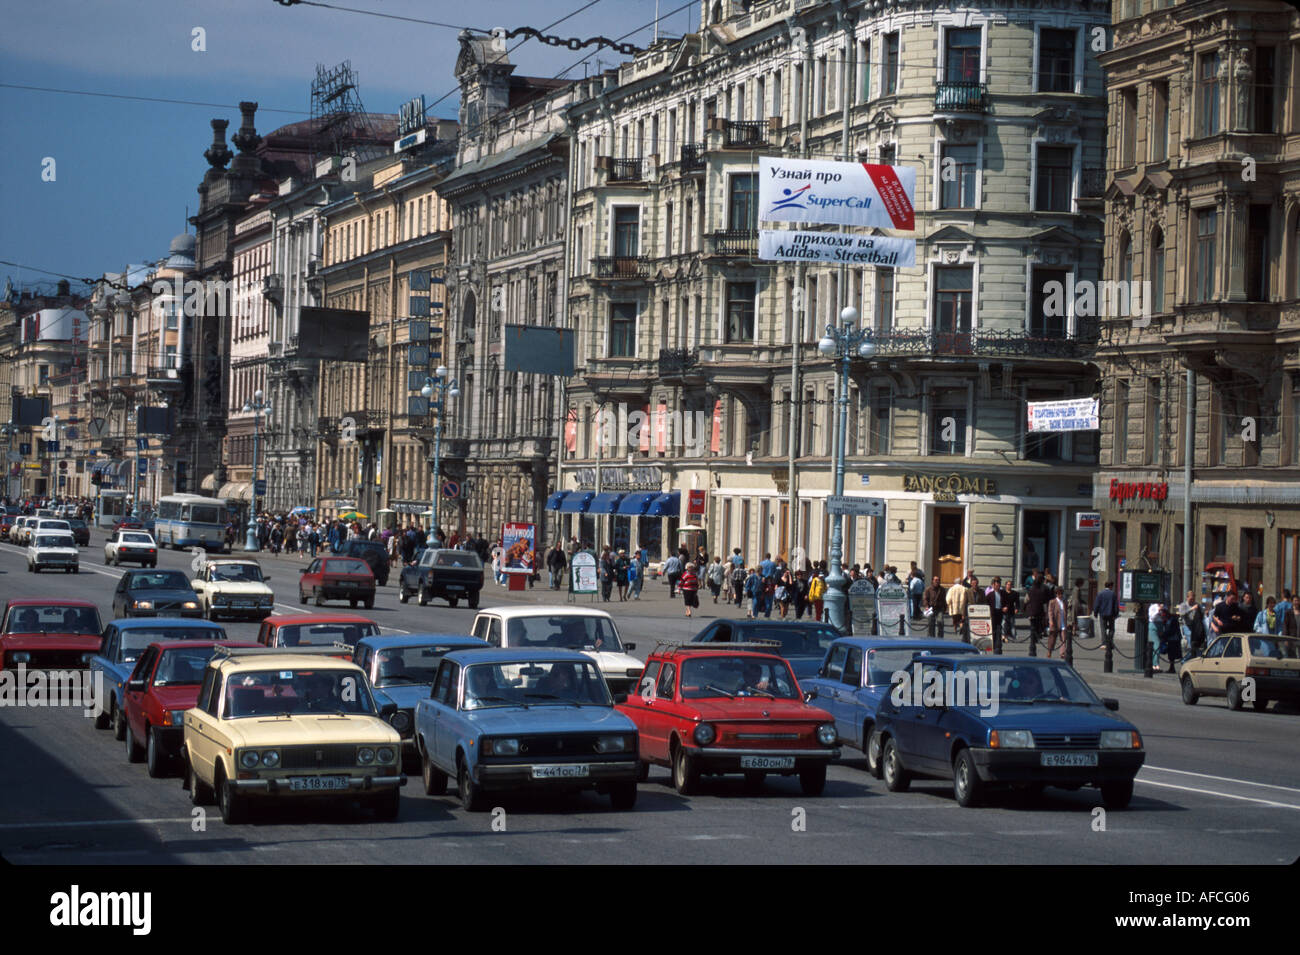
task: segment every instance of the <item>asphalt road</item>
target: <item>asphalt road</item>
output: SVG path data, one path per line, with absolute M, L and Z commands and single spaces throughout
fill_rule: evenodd
M 770 778 L 760 795 L 744 795 L 741 778 L 706 779 L 702 795 L 681 798 L 669 786 L 666 770 L 654 769 L 632 812 L 613 812 L 604 797 L 502 799 L 499 812 L 467 814 L 453 797 L 425 797 L 415 777 L 404 790 L 399 821 L 379 824 L 361 810 L 292 808 L 259 812 L 248 826 L 226 827 L 212 808 L 200 828 L 179 779 L 151 780 L 107 731 L 96 731 L 78 709 L 0 708 L 0 855 L 11 862 L 32 864 L 293 863 L 581 863 L 593 861 L 656 863 L 924 863 L 1259 864 L 1292 862 L 1300 853 L 1300 713 L 1229 711 L 1217 700 L 1186 708 L 1167 688 L 1139 689 L 1114 684 L 1098 690 L 1121 701 L 1121 711 L 1142 730 L 1148 754 L 1129 810 L 1104 814 L 1105 831 L 1098 829 L 1099 793 L 1050 791 L 1039 801 L 1007 794 L 976 810 L 956 807 L 949 783 L 917 781 L 909 793 L 892 794 L 866 773 L 860 753 L 847 749 L 820 798 L 803 797 L 796 778 Z M 82 597 L 95 600 L 107 620 L 118 569 L 103 565 L 101 532 L 92 533 L 92 547 L 82 550 L 82 574 L 27 574 L 23 550 L 0 543 L 0 599 L 18 596 Z M 653 580 L 639 603 L 606 605 L 641 658 L 660 640 L 686 640 L 715 612 L 709 597 L 691 621 Z M 474 610 L 399 604 L 393 585 L 381 589 L 374 609 L 365 613 L 393 632 L 467 632 Z M 295 601 L 299 560 L 261 557 L 278 597 L 277 612 L 319 612 Z M 519 601 L 564 603 L 564 596 L 541 588 L 515 595 L 488 583 L 482 605 Z M 164 551 L 158 566 L 187 570 L 191 555 Z M 254 638 L 256 623 L 225 623 L 231 638 Z

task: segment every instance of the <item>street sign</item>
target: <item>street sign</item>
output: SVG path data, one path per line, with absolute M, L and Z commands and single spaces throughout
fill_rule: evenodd
M 452 499 L 459 498 L 461 492 L 461 488 L 458 482 L 452 480 L 448 480 L 443 482 L 441 490 L 444 497 Z
M 1133 585 L 1134 599 L 1140 602 L 1150 603 L 1159 601 L 1163 598 L 1162 587 L 1162 574 L 1155 572 L 1133 572 Z
M 1102 526 L 1102 520 L 1100 512 L 1076 512 L 1076 531 L 1086 531 L 1093 532 L 1100 531 Z
M 430 357 L 430 348 L 425 344 L 413 344 L 408 347 L 408 364 L 413 368 L 424 368 L 428 366 Z
M 19 443 L 19 451 L 22 456 L 25 457 L 30 455 L 32 447 L 30 443 Z
M 980 604 L 970 603 L 967 608 L 967 614 L 969 633 L 972 643 L 978 649 L 985 650 L 984 641 L 988 641 L 990 647 L 992 640 L 992 607 L 987 604 Z
M 421 395 L 408 396 L 408 417 L 424 417 L 428 415 L 430 406 L 429 399 Z
M 866 576 L 852 583 L 848 589 L 848 601 L 851 617 L 853 634 L 860 636 L 871 635 L 876 615 L 876 589 L 874 583 Z
M 254 492 L 256 496 L 265 496 L 266 492 L 266 479 L 260 478 L 254 482 L 255 486 L 255 490 Z
M 688 490 L 688 506 L 687 510 L 688 518 L 705 515 L 706 510 L 705 506 L 706 498 L 706 490 Z
M 45 452 L 48 454 L 57 454 L 59 451 L 59 441 L 55 440 L 45 442 Z
M 426 320 L 414 320 L 409 322 L 408 327 L 408 340 L 411 342 L 428 342 L 430 333 L 430 323 Z
M 835 515 L 883 517 L 885 513 L 885 503 L 883 499 L 870 498 L 841 495 L 832 495 L 827 497 L 827 513 Z
M 408 303 L 408 307 L 409 315 L 413 317 L 427 318 L 430 314 L 430 300 L 426 297 L 414 296 L 409 296 Z
M 91 438 L 101 438 L 108 434 L 109 428 L 109 424 L 107 418 L 91 418 L 88 422 L 88 430 Z
M 137 461 L 137 473 L 140 475 L 146 475 L 148 472 L 148 458 L 139 458 Z

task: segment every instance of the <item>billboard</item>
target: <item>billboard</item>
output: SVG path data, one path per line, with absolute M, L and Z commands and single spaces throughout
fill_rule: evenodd
M 915 265 L 916 239 L 806 231 L 760 230 L 758 257 L 762 260 L 829 263 L 843 263 L 851 265 L 874 265 L 888 267 L 906 267 Z
M 45 419 L 50 416 L 50 398 L 46 396 L 28 398 L 15 396 L 12 400 L 12 422 L 16 425 L 23 427 L 41 427 Z
M 299 326 L 297 357 L 308 360 L 327 360 L 357 362 L 366 362 L 368 347 L 369 311 L 364 311 L 318 307 L 302 307 Z
M 1028 402 L 1028 431 L 1033 432 L 1053 432 L 1083 430 L 1099 430 L 1098 398 L 1084 398 L 1056 401 Z
M 759 220 L 864 226 L 911 231 L 915 229 L 914 206 L 916 171 L 914 167 L 759 156 Z
M 530 575 L 534 572 L 535 558 L 536 525 L 529 523 L 505 523 L 502 527 L 502 568 L 503 573 L 524 574 Z
M 136 430 L 139 435 L 162 435 L 169 436 L 173 434 L 173 412 L 170 407 L 160 406 L 136 406 Z
M 572 376 L 574 372 L 575 356 L 575 338 L 572 330 L 555 328 L 506 324 L 504 330 L 504 367 L 506 371 L 533 373 L 561 376 Z

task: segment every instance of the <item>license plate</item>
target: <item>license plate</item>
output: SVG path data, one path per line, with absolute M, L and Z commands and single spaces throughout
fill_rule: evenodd
M 1098 763 L 1098 755 L 1094 752 L 1086 753 L 1041 753 L 1041 765 L 1045 767 L 1096 767 Z
M 313 776 L 309 777 L 290 777 L 290 790 L 295 791 L 328 791 L 345 790 L 349 788 L 347 776 Z
M 531 766 L 531 774 L 533 779 L 569 778 L 583 778 L 589 776 L 589 766 L 584 764 L 570 764 L 572 765 Z
M 791 756 L 774 757 L 760 756 L 741 756 L 740 761 L 742 769 L 792 769 L 795 765 L 795 757 Z
M 351 581 L 342 581 L 337 585 L 343 588 L 355 588 L 359 585 L 355 582 Z
M 1300 671 L 1293 670 L 1271 669 L 1270 671 L 1270 675 L 1276 677 L 1296 678 L 1300 676 Z
M 448 584 L 446 587 L 447 590 L 463 590 L 465 586 L 461 585 Z

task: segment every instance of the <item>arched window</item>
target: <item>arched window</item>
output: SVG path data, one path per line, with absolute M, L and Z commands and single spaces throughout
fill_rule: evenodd
M 1150 296 L 1151 312 L 1158 314 L 1164 311 L 1165 242 L 1162 229 L 1158 227 L 1153 230 L 1150 243 L 1151 255 L 1149 280 L 1151 292 Z

